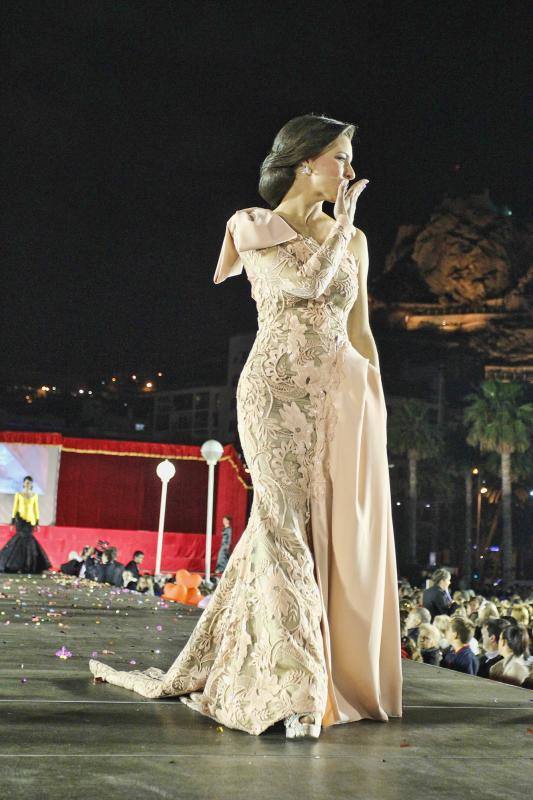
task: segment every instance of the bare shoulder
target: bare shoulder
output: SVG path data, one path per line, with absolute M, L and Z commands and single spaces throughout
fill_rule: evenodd
M 358 226 L 355 235 L 353 236 L 348 245 L 351 252 L 360 260 L 366 259 L 368 250 L 367 238 L 364 232 Z

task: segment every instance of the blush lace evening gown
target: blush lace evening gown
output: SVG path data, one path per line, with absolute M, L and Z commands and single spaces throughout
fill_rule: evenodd
M 258 333 L 237 386 L 238 425 L 242 448 L 254 484 L 254 500 L 247 528 L 236 546 L 216 590 L 182 651 L 166 673 L 156 669 L 122 672 L 94 660 L 89 663 L 93 675 L 151 698 L 194 693 L 184 702 L 223 725 L 256 735 L 293 714 L 321 713 L 323 727 L 368 718 L 384 721 L 402 715 L 402 683 L 397 578 L 386 442 L 386 409 L 379 370 L 351 346 L 347 333 L 347 318 L 358 292 L 358 262 L 346 247 L 356 229 L 345 220 L 334 224 L 323 244 L 294 230 L 281 216 L 267 209 L 254 207 L 237 211 L 228 222 L 214 282 L 246 271 L 258 312 Z

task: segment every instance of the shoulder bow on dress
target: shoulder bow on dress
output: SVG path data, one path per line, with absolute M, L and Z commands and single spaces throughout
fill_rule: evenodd
M 220 283 L 229 277 L 241 275 L 243 267 L 243 263 L 239 254 L 247 250 L 267 248 L 296 238 L 298 234 L 283 218 L 269 209 L 257 207 L 249 207 L 235 212 L 226 224 L 226 231 L 214 277 L 214 283 Z

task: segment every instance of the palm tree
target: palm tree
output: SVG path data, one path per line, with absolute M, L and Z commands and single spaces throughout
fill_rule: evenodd
M 467 442 L 474 446 L 480 445 L 481 451 L 495 451 L 500 455 L 501 469 L 503 534 L 502 539 L 503 561 L 503 582 L 506 587 L 513 581 L 512 523 L 511 502 L 511 454 L 526 452 L 531 443 L 531 432 L 533 428 L 533 403 L 522 403 L 524 396 L 524 388 L 517 383 L 492 380 L 483 382 L 478 392 L 469 394 L 466 398 L 471 404 L 464 409 L 464 421 L 468 429 Z
M 417 558 L 417 501 L 418 497 L 417 478 L 417 469 L 418 461 L 436 456 L 440 451 L 440 440 L 434 424 L 429 419 L 430 404 L 422 400 L 411 398 L 403 398 L 393 406 L 388 426 L 388 444 L 391 451 L 396 454 L 407 455 L 409 476 L 409 504 L 408 508 L 409 524 L 409 559 L 414 564 Z
M 531 476 L 533 475 L 533 447 L 524 452 L 515 452 L 512 457 L 511 466 L 512 498 L 513 520 L 530 505 L 531 500 L 530 495 Z M 498 489 L 485 495 L 489 504 L 495 506 L 492 520 L 485 540 L 483 544 L 483 553 L 492 543 L 502 511 L 501 494 L 501 483 Z M 493 476 L 493 485 L 498 485 L 494 482 L 501 476 L 501 460 L 499 454 L 495 452 L 490 452 L 484 461 L 486 475 Z M 524 546 L 514 559 L 515 566 L 518 570 L 520 563 L 523 568 L 526 557 L 526 552 L 529 546 L 528 536 L 531 527 L 526 523 L 523 530 L 523 534 L 525 538 Z M 514 534 L 514 548 L 517 549 L 516 534 Z
M 466 443 L 464 439 L 462 414 L 453 413 L 448 420 L 445 429 L 445 444 L 444 451 L 440 460 L 440 480 L 445 490 L 447 502 L 453 505 L 456 501 L 459 483 L 464 486 L 465 498 L 464 536 L 459 536 L 455 542 L 454 552 L 461 567 L 461 584 L 466 588 L 470 588 L 472 573 L 472 536 L 473 520 L 472 513 L 473 467 L 476 463 L 477 457 L 475 450 Z M 459 550 L 463 547 L 462 558 Z M 450 491 L 450 482 L 452 486 Z

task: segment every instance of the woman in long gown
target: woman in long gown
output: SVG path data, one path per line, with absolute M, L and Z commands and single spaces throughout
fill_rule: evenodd
M 11 523 L 15 532 L 0 551 L 0 572 L 38 574 L 48 569 L 51 565 L 45 551 L 34 535 L 34 530 L 39 524 L 38 496 L 33 491 L 33 478 L 28 475 L 23 480 L 23 488 L 21 492 L 15 493 Z
M 95 679 L 126 687 L 148 697 L 178 695 L 190 707 L 231 728 L 257 735 L 284 719 L 287 737 L 318 736 L 322 727 L 369 718 L 383 721 L 402 716 L 402 683 L 397 579 L 386 443 L 386 411 L 375 345 L 369 328 L 366 289 L 368 254 L 365 235 L 352 225 L 357 198 L 368 182 L 362 179 L 346 190 L 353 177 L 351 140 L 357 127 L 312 114 L 293 119 L 280 130 L 262 167 L 260 192 L 274 210 L 256 207 L 239 210 L 229 220 L 214 279 L 216 283 L 245 269 L 258 310 L 258 334 L 238 382 L 237 397 L 239 436 L 254 485 L 254 499 L 249 522 L 212 597 L 185 646 L 167 672 L 152 668 L 142 672 L 120 672 L 95 660 L 89 663 Z M 322 201 L 334 201 L 335 222 L 322 211 Z

